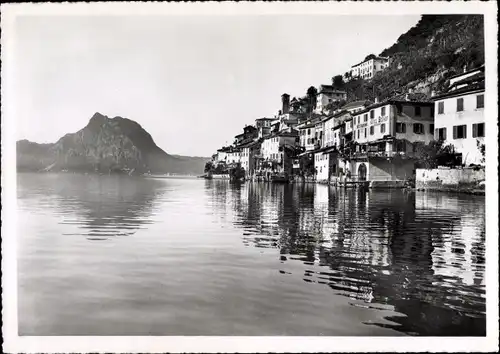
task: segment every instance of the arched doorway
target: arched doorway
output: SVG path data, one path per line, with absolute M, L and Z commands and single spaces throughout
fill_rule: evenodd
M 365 164 L 363 163 L 359 165 L 358 170 L 358 180 L 361 181 L 366 181 L 367 173 L 367 169 Z

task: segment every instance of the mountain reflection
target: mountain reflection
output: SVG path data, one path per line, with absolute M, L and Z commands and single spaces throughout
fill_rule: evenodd
M 91 240 L 104 240 L 115 237 L 133 235 L 137 230 L 145 227 L 145 225 L 154 223 L 155 200 L 165 192 L 163 182 L 156 180 L 117 175 L 111 176 L 85 175 L 80 174 L 48 175 L 18 174 L 18 199 L 22 203 L 27 203 L 31 212 L 49 213 L 60 217 L 60 224 L 69 228 L 74 227 L 76 231 L 63 234 L 67 236 L 79 235 Z M 41 205 L 32 205 L 37 202 Z
M 429 335 L 485 335 L 485 297 L 484 272 L 485 206 L 483 197 L 417 193 L 398 190 L 361 192 L 357 190 L 337 190 L 331 187 L 319 185 L 284 185 L 251 183 L 241 186 L 233 186 L 224 181 L 210 181 L 206 190 L 210 192 L 215 214 L 224 219 L 230 210 L 236 213 L 235 225 L 243 230 L 243 243 L 261 248 L 278 248 L 281 262 L 300 260 L 307 268 L 302 276 L 305 282 L 328 285 L 335 293 L 351 297 L 355 300 L 354 306 L 392 308 L 395 315 L 384 317 L 388 322 L 370 324 L 394 329 L 408 334 Z

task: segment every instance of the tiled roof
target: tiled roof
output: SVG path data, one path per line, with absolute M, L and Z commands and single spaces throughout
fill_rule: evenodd
M 430 98 L 434 101 L 444 98 L 452 97 L 478 91 L 484 91 L 485 87 L 485 82 L 483 81 L 478 83 L 470 85 L 466 87 L 448 92 Z
M 477 73 L 472 75 L 461 80 L 457 81 L 451 85 L 448 89 L 448 90 L 455 86 L 466 84 L 472 82 L 484 80 L 485 78 L 484 72 L 479 72 Z
M 468 74 L 469 73 L 477 71 L 482 71 L 483 73 L 485 68 L 484 63 L 483 65 L 477 68 L 469 70 L 465 72 L 453 75 L 448 78 L 450 80 L 457 77 Z
M 352 67 L 354 67 L 364 63 L 368 61 L 373 59 L 378 60 L 389 60 L 389 58 L 383 57 L 381 57 L 377 56 L 377 57 L 365 60 L 363 60 L 363 61 L 351 66 Z
M 360 100 L 358 101 L 354 101 L 346 104 L 340 109 L 345 110 L 352 108 L 371 104 L 371 102 L 364 100 Z
M 355 116 L 366 113 L 373 109 L 386 105 L 391 104 L 403 103 L 409 105 L 416 105 L 431 106 L 434 104 L 429 100 L 422 100 L 414 101 L 401 99 L 397 99 L 391 98 L 393 99 L 384 100 L 384 101 L 373 104 L 358 112 L 354 113 Z

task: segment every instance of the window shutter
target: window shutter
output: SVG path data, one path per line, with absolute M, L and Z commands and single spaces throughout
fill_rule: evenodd
M 434 129 L 434 139 L 437 140 L 438 140 L 439 136 L 438 133 L 438 129 Z
M 443 140 L 447 140 L 447 128 L 443 128 Z
M 477 124 L 473 124 L 472 127 L 473 128 L 472 132 L 472 136 L 473 138 L 477 137 Z
M 466 139 L 467 137 L 467 125 L 463 125 L 463 138 Z
M 457 139 L 457 126 L 453 126 L 453 139 Z

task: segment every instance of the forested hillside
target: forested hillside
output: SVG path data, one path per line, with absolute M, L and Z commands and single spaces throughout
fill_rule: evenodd
M 401 93 L 411 91 L 424 93 L 429 97 L 432 89 L 439 93 L 447 84 L 447 78 L 466 69 L 472 69 L 484 64 L 484 20 L 482 15 L 424 15 L 418 23 L 407 32 L 400 36 L 396 43 L 381 52 L 379 56 L 390 57 L 390 66 L 384 71 L 376 74 L 371 81 L 353 80 L 341 85 L 348 93 L 348 100 L 365 99 L 372 100 L 376 97 L 383 99 Z

